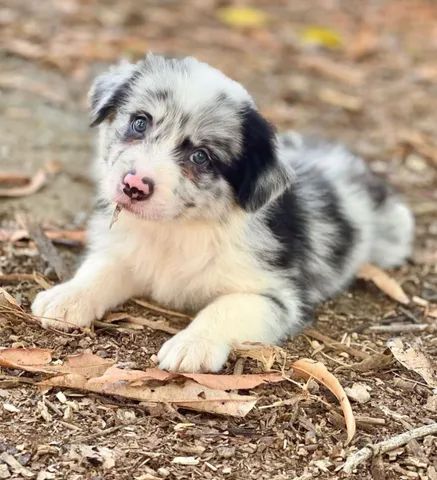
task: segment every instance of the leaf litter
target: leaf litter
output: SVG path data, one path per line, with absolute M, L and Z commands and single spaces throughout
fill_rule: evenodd
M 0 350 L 0 366 L 9 368 L 54 375 L 38 383 L 42 387 L 63 387 L 129 398 L 144 402 L 167 403 L 192 410 L 240 417 L 244 417 L 256 405 L 257 397 L 251 394 L 247 395 L 229 392 L 231 390 L 251 390 L 263 384 L 287 381 L 287 376 L 279 372 L 269 372 L 257 374 L 224 375 L 220 374 L 180 373 L 173 373 L 153 368 L 142 370 L 135 370 L 120 368 L 111 360 L 102 358 L 94 354 L 87 352 L 74 356 L 69 356 L 61 365 L 53 365 L 51 352 L 46 349 L 31 348 L 27 349 L 12 348 Z M 326 368 L 322 363 L 307 359 L 299 359 L 291 365 L 291 376 L 305 379 L 314 378 L 325 386 L 338 398 L 344 414 L 348 433 L 347 442 L 351 440 L 355 432 L 355 422 L 351 407 L 343 388 L 338 381 Z

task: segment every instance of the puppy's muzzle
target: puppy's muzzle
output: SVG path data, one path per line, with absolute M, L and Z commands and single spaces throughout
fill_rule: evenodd
M 122 190 L 124 194 L 132 200 L 139 201 L 143 201 L 149 198 L 153 194 L 154 188 L 154 182 L 149 178 L 145 177 L 141 177 L 134 172 L 130 172 L 125 175 L 122 181 Z

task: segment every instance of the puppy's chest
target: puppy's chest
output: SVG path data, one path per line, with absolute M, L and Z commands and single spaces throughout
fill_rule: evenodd
M 136 269 L 137 274 L 144 283 L 145 293 L 158 302 L 179 309 L 199 309 L 220 295 L 230 293 L 261 290 L 265 282 L 265 278 L 250 249 L 243 240 L 236 240 L 222 232 L 196 231 L 188 232 L 184 231 L 178 232 L 176 228 L 172 235 L 152 235 L 142 244 L 140 254 L 141 260 Z

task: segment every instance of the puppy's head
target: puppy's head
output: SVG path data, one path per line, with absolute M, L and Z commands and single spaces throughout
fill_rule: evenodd
M 289 185 L 290 175 L 277 157 L 275 133 L 268 122 L 258 113 L 251 97 L 243 87 L 217 70 L 192 58 L 178 60 L 149 55 L 137 64 L 122 64 L 97 78 L 90 92 L 93 126 L 100 125 L 99 155 L 97 173 L 101 195 L 108 201 L 117 203 L 137 216 L 150 220 L 169 220 L 177 218 L 221 218 L 237 207 L 252 212 L 262 207 L 282 192 Z

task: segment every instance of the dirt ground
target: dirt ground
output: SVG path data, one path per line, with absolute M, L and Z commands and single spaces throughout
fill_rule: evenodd
M 346 293 L 320 307 L 315 328 L 332 338 L 372 356 L 385 352 L 388 338 L 400 335 L 405 342 L 419 342 L 419 349 L 435 362 L 437 351 L 435 310 L 437 301 L 437 143 L 435 135 L 437 116 L 437 3 L 431 0 L 345 0 L 279 1 L 253 0 L 248 5 L 266 14 L 252 27 L 222 17 L 219 9 L 229 4 L 219 0 L 162 1 L 0 0 L 0 171 L 32 173 L 49 161 L 59 161 L 61 171 L 34 195 L 12 199 L 0 198 L 0 228 L 17 228 L 17 214 L 25 212 L 46 227 L 83 228 L 93 204 L 89 167 L 93 149 L 93 132 L 89 130 L 85 94 L 94 75 L 121 57 L 138 58 L 147 50 L 173 55 L 194 55 L 218 67 L 248 87 L 266 116 L 281 130 L 290 128 L 341 141 L 366 159 L 407 197 L 417 218 L 417 238 L 413 257 L 409 264 L 391 273 L 410 297 L 420 297 L 406 306 L 394 302 L 372 285 L 359 279 Z M 296 385 L 283 383 L 254 389 L 260 402 L 244 419 L 230 418 L 142 404 L 113 397 L 63 390 L 43 393 L 31 384 L 38 376 L 0 368 L 0 478 L 77 479 L 133 479 L 176 478 L 283 479 L 342 478 L 340 467 L 348 456 L 361 447 L 436 420 L 437 394 L 420 376 L 397 362 L 365 368 L 355 366 L 361 359 L 302 334 L 283 345 L 288 354 L 287 365 L 301 356 L 321 360 L 347 388 L 356 383 L 366 386 L 370 397 L 363 403 L 353 402 L 359 430 L 351 445 L 345 446 L 345 434 L 333 395 L 311 383 L 305 391 Z M 87 349 L 133 368 L 145 368 L 168 335 L 147 329 L 96 328 L 92 334 L 50 332 L 25 322 L 7 320 L 0 316 L 0 347 L 49 347 L 58 359 Z M 436 437 L 427 436 L 366 462 L 352 476 L 359 479 L 437 479 Z M 0 241 L 0 284 L 27 309 L 40 286 L 33 281 L 2 282 L 2 274 L 40 272 L 55 282 L 57 276 L 31 241 Z M 422 324 L 421 331 L 382 333 L 380 326 Z M 69 266 L 80 260 L 81 248 L 59 248 Z M 156 318 L 155 314 L 131 302 L 117 309 Z M 195 456 L 196 465 L 178 465 L 173 459 L 182 456 Z M 12 455 L 26 470 L 6 464 L 2 453 Z M 244 372 L 260 372 L 260 365 L 246 361 Z M 236 361 L 231 358 L 225 370 L 232 373 Z M 283 402 L 304 395 L 294 406 Z M 115 459 L 114 465 L 103 462 L 106 454 Z

